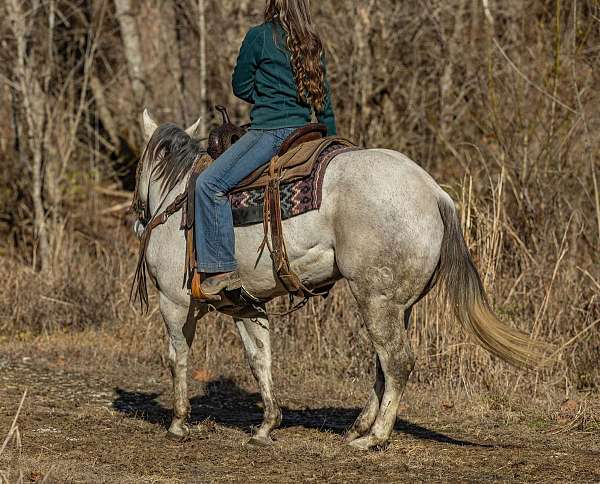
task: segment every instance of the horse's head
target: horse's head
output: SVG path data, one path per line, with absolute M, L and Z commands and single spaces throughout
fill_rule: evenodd
M 137 169 L 133 207 L 143 227 L 152 215 L 150 204 L 153 189 L 151 185 L 156 181 L 160 181 L 158 192 L 164 195 L 165 190 L 172 189 L 203 150 L 198 141 L 192 138 L 201 122 L 201 118 L 185 130 L 171 123 L 163 124 L 159 126 L 145 108 L 142 116 L 145 145 Z M 139 234 L 141 230 L 139 221 L 133 231 Z

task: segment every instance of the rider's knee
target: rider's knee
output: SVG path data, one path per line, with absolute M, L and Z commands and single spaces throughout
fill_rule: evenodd
M 200 193 L 208 195 L 213 195 L 220 191 L 219 184 L 215 178 L 207 174 L 203 173 L 198 176 L 195 186 L 196 193 Z

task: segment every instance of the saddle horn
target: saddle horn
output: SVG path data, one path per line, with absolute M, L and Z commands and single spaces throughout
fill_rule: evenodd
M 224 124 L 232 124 L 229 117 L 226 107 L 225 107 L 221 105 L 217 105 L 216 107 L 215 105 L 215 109 L 221 113 L 223 122 L 221 123 Z
M 246 133 L 246 129 L 243 128 L 236 125 L 231 122 L 226 108 L 222 105 L 218 105 L 214 108 L 221 113 L 222 119 L 222 124 L 211 131 L 209 135 L 207 150 L 208 154 L 214 159 L 218 158 L 220 155 Z

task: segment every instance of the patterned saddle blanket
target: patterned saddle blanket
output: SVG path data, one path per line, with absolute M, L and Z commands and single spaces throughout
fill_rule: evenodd
M 281 219 L 284 220 L 320 208 L 322 199 L 322 188 L 324 176 L 328 165 L 334 157 L 342 153 L 355 150 L 357 148 L 350 147 L 346 144 L 333 143 L 320 152 L 316 161 L 311 171 L 308 175 L 298 179 L 281 182 L 280 189 Z M 234 226 L 245 226 L 263 222 L 265 188 L 261 187 L 235 192 L 228 195 L 231 204 Z

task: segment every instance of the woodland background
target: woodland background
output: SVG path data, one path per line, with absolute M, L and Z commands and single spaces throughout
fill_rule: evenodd
M 314 16 L 325 43 L 340 133 L 366 146 L 391 148 L 404 152 L 428 170 L 458 203 L 467 240 L 500 317 L 561 349 L 553 366 L 540 372 L 518 373 L 474 346 L 433 293 L 417 307 L 411 334 L 418 359 L 414 383 L 465 389 L 536 391 L 543 387 L 567 393 L 595 390 L 600 382 L 600 206 L 598 182 L 600 124 L 600 3 L 596 0 L 335 0 L 313 2 Z M 3 0 L 0 7 L 0 340 L 6 345 L 63 339 L 71 352 L 103 353 L 105 358 L 130 362 L 160 361 L 163 350 L 161 322 L 154 303 L 150 315 L 141 315 L 128 300 L 137 247 L 127 212 L 142 142 L 140 114 L 146 106 L 157 119 L 189 126 L 202 112 L 208 115 L 201 137 L 215 120 L 211 106 L 226 104 L 235 120 L 245 122 L 249 107 L 233 98 L 229 79 L 243 35 L 249 27 L 261 21 L 262 2 L 247 0 L 93 0 Z M 372 372 L 371 348 L 345 284 L 340 282 L 328 300 L 316 300 L 291 317 L 275 319 L 273 333 L 276 363 L 296 375 L 329 374 L 352 380 Z M 242 353 L 230 320 L 212 315 L 199 329 L 195 359 L 211 372 Z

